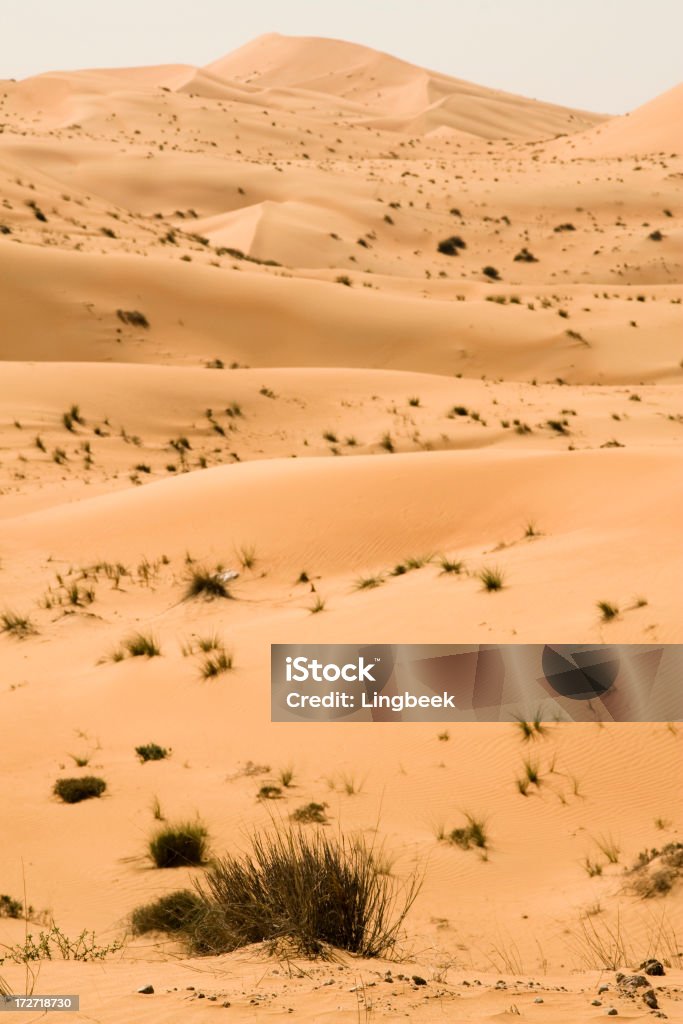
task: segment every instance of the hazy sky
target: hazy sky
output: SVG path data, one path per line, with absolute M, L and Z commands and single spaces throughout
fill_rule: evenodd
M 0 78 L 20 78 L 46 70 L 175 62 L 200 65 L 217 58 L 264 32 L 331 36 L 365 44 L 447 74 L 532 97 L 602 112 L 622 113 L 680 82 L 682 69 L 683 5 L 680 0 L 0 0 Z

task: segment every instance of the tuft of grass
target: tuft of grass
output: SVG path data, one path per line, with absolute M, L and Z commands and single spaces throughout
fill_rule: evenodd
M 431 561 L 431 556 L 412 556 L 397 564 L 391 571 L 391 576 L 398 576 L 403 575 L 410 571 L 414 571 L 423 567 Z
M 203 659 L 200 670 L 203 679 L 214 678 L 232 669 L 233 667 L 233 655 L 224 649 L 221 649 Z
M 148 743 L 148 744 L 138 746 L 134 749 L 141 762 L 156 761 L 167 758 L 170 754 L 170 750 L 155 743 Z
M 208 599 L 221 598 L 227 599 L 232 597 L 226 584 L 222 579 L 218 571 L 212 572 L 204 568 L 192 565 L 188 570 L 186 587 L 184 595 L 185 600 L 199 597 L 203 597 Z
M 256 548 L 252 545 L 242 545 L 237 548 L 236 553 L 240 564 L 243 569 L 252 570 L 256 562 Z
M 619 606 L 608 601 L 597 601 L 597 606 L 601 614 L 602 620 L 606 622 L 615 619 L 619 614 Z
M 282 787 L 289 788 L 293 785 L 295 774 L 294 770 L 292 766 L 288 766 L 280 770 L 278 777 Z
M 157 868 L 172 868 L 202 865 L 206 860 L 208 841 L 208 831 L 200 821 L 188 822 L 163 825 L 154 834 L 148 843 L 148 854 Z
M 525 759 L 523 765 L 526 779 L 529 784 L 532 784 L 538 787 L 541 785 L 541 777 L 538 762 L 529 759 Z
M 447 841 L 465 850 L 475 847 L 484 850 L 488 849 L 488 838 L 485 820 L 476 817 L 468 813 L 465 815 L 467 823 L 465 826 L 454 829 L 446 836 Z
M 372 589 L 380 586 L 384 582 L 384 578 L 380 573 L 379 575 L 364 577 L 359 577 L 354 583 L 354 590 L 363 590 Z
M 463 571 L 464 564 L 462 561 L 449 559 L 448 557 L 442 556 L 439 561 L 440 570 L 441 574 L 459 574 Z
M 398 883 L 378 870 L 376 851 L 361 837 L 332 836 L 320 828 L 311 832 L 295 826 L 253 835 L 250 850 L 243 857 L 225 856 L 210 867 L 200 891 L 206 907 L 201 924 L 192 937 L 195 951 L 208 954 L 227 952 L 257 942 L 284 943 L 297 954 L 310 957 L 331 956 L 334 949 L 342 949 L 362 957 L 372 958 L 391 954 L 397 943 L 404 920 L 421 887 L 414 874 L 400 893 Z
M 498 270 L 492 266 L 488 265 L 482 269 L 483 275 L 492 280 L 500 280 L 500 274 Z
M 139 632 L 132 635 L 123 642 L 123 649 L 131 657 L 145 657 L 150 658 L 161 655 L 161 648 L 152 634 L 144 634 Z
M 37 629 L 32 622 L 29 616 L 20 614 L 11 610 L 5 610 L 0 615 L 0 632 L 5 632 L 18 639 L 24 639 L 29 636 L 37 633 Z
M 60 779 L 54 784 L 53 793 L 66 803 L 75 803 L 92 798 L 99 798 L 106 789 L 106 782 L 100 778 L 92 776 L 80 776 L 82 777 L 66 778 Z
M 611 836 L 603 836 L 595 840 L 595 843 L 606 858 L 609 863 L 616 864 L 619 862 L 620 854 L 620 848 L 615 842 Z
M 526 525 L 525 530 L 524 536 L 527 538 L 532 538 L 540 536 L 541 534 L 533 520 L 529 520 Z
M 543 723 L 538 712 L 531 723 L 518 718 L 516 720 L 516 724 L 521 734 L 523 742 L 527 742 L 546 735 L 548 731 L 546 727 Z
M 296 809 L 290 816 L 291 820 L 300 824 L 326 824 L 329 820 L 326 813 L 327 803 L 310 802 Z
M 151 932 L 161 932 L 170 934 L 191 933 L 203 908 L 203 901 L 197 893 L 188 889 L 173 891 L 149 903 L 134 909 L 131 916 L 131 927 L 133 935 L 139 935 Z
M 496 567 L 485 567 L 481 569 L 477 575 L 482 584 L 484 589 L 489 592 L 497 591 L 502 589 L 504 585 L 504 576 L 502 571 Z
M 311 614 L 316 614 L 322 612 L 325 608 L 326 604 L 325 599 L 317 595 L 316 595 L 312 604 L 308 606 L 308 608 Z
M 394 443 L 390 433 L 386 432 L 383 436 L 380 442 L 380 446 L 389 453 L 393 453 L 395 449 Z
M 281 787 L 273 784 L 265 784 L 260 787 L 257 795 L 257 799 L 262 800 L 274 800 L 282 798 L 282 791 Z
M 602 875 L 603 871 L 603 867 L 599 862 L 590 860 L 587 856 L 582 863 L 585 870 L 589 877 L 597 877 Z

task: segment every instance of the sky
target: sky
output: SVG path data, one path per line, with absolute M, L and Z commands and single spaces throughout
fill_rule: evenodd
M 21 78 L 48 70 L 164 63 L 207 64 L 263 33 L 326 36 L 362 43 L 420 65 L 479 84 L 569 106 L 613 114 L 626 112 L 677 84 L 682 76 L 683 3 L 678 0 L 443 0 L 159 0 L 0 0 L 0 78 Z

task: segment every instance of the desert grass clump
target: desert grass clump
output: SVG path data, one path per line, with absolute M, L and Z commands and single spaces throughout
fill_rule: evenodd
M 326 813 L 327 803 L 310 802 L 296 809 L 290 816 L 291 820 L 299 824 L 326 824 L 329 820 Z
M 162 932 L 170 934 L 191 933 L 204 904 L 197 893 L 188 889 L 173 891 L 149 903 L 135 908 L 131 916 L 131 930 L 135 936 L 152 932 Z
M 384 577 L 380 574 L 377 575 L 364 577 L 359 577 L 354 583 L 354 590 L 362 590 L 373 589 L 380 586 L 384 581 Z
M 316 614 L 321 612 L 325 610 L 326 604 L 325 599 L 319 596 L 321 595 L 316 595 L 312 603 L 308 607 L 309 612 L 312 614 Z
M 620 848 L 616 843 L 611 836 L 602 836 L 595 840 L 596 844 L 607 860 L 611 864 L 618 864 L 620 856 Z
M 163 825 L 154 834 L 148 843 L 148 854 L 157 868 L 172 868 L 202 865 L 206 860 L 208 841 L 208 832 L 205 826 L 199 821 Z
M 608 601 L 597 601 L 597 606 L 601 614 L 602 620 L 606 622 L 611 621 L 619 615 L 619 606 Z
M 129 310 L 117 309 L 116 314 L 119 320 L 123 323 L 132 326 L 140 327 L 146 329 L 150 326 L 148 319 L 144 314 L 136 310 Z
M 272 784 L 265 784 L 260 787 L 257 796 L 257 800 L 274 800 L 281 799 L 282 795 L 282 787 Z
M 538 712 L 532 721 L 526 721 L 519 718 L 516 719 L 516 724 L 521 734 L 521 738 L 525 743 L 547 735 L 548 731 L 541 718 Z
M 135 751 L 141 762 L 156 761 L 167 758 L 170 754 L 170 750 L 155 743 L 149 743 L 135 747 Z
M 241 857 L 225 856 L 210 867 L 200 890 L 206 909 L 192 938 L 195 951 L 211 954 L 226 952 L 257 942 L 272 942 L 276 948 L 285 944 L 299 954 L 310 957 L 329 956 L 334 948 L 370 958 L 389 955 L 394 952 L 404 920 L 418 893 L 419 882 L 414 874 L 401 893 L 394 879 L 379 873 L 375 851 L 362 837 L 331 836 L 323 830 L 305 831 L 297 826 L 252 836 L 250 851 Z
M 85 421 L 82 416 L 78 405 L 74 404 L 62 415 L 62 422 L 64 426 L 68 431 L 73 432 L 75 428 L 74 424 L 84 425 Z
M 60 779 L 54 784 L 53 793 L 66 803 L 76 803 L 88 799 L 100 797 L 106 789 L 106 783 L 103 779 L 92 776 L 77 777 Z
M 214 678 L 232 669 L 233 667 L 233 655 L 224 649 L 220 649 L 210 654 L 203 660 L 200 668 L 201 674 L 203 679 L 207 679 Z
M 504 576 L 502 571 L 496 567 L 483 567 L 477 575 L 482 584 L 484 589 L 488 592 L 498 591 L 502 589 L 504 585 Z
M 488 846 L 488 838 L 485 821 L 474 816 L 468 813 L 466 817 L 467 824 L 462 827 L 454 829 L 446 836 L 447 841 L 465 850 L 475 847 L 479 849 L 486 850 Z
M 29 636 L 38 633 L 29 616 L 20 614 L 11 610 L 7 610 L 0 613 L 0 632 L 4 632 L 18 639 L 24 639 Z
M 193 565 L 189 568 L 184 596 L 185 600 L 199 597 L 203 597 L 210 600 L 216 598 L 223 598 L 227 599 L 232 597 L 226 583 L 223 579 L 219 570 L 212 572 L 202 567 Z
M 144 634 L 138 632 L 127 638 L 123 643 L 123 651 L 131 657 L 145 657 L 150 658 L 161 655 L 161 649 L 158 643 L 152 634 Z
M 442 556 L 439 561 L 440 571 L 441 574 L 459 574 L 463 571 L 464 564 L 462 561 L 449 559 L 448 557 Z

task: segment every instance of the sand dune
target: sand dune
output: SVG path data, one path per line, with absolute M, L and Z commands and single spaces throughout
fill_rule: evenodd
M 683 85 L 678 85 L 627 114 L 584 132 L 571 141 L 565 141 L 564 147 L 573 149 L 576 155 L 592 158 L 611 157 L 625 157 L 658 153 L 667 158 L 680 151 L 683 134 Z
M 647 980 L 669 1021 L 682 1020 L 682 886 L 677 868 L 646 898 L 633 882 L 661 867 L 661 849 L 680 850 L 680 725 L 554 722 L 525 742 L 518 724 L 270 724 L 270 643 L 677 643 L 681 641 L 681 227 L 680 86 L 622 118 L 608 118 L 500 93 L 343 41 L 267 35 L 201 69 L 184 65 L 48 73 L 0 85 L 0 696 L 5 834 L 0 854 L 0 895 L 31 903 L 34 933 L 52 919 L 71 936 L 94 929 L 97 943 L 125 942 L 100 962 L 38 961 L 40 990 L 82 992 L 81 1020 L 206 1020 L 228 1002 L 234 1019 L 360 1020 L 491 1021 L 520 1015 L 559 1024 L 593 1021 L 612 1009 L 635 1021 L 653 1009 L 616 980 L 656 956 L 667 973 Z M 252 828 L 269 828 L 312 800 L 326 805 L 330 829 L 384 842 L 391 876 L 401 883 L 417 866 L 425 882 L 400 939 L 401 961 L 278 962 L 260 944 L 217 957 L 195 958 L 168 936 L 129 934 L 133 908 L 202 877 L 202 868 L 155 869 L 145 851 L 159 815 L 205 821 L 213 853 L 241 851 Z M 238 570 L 229 600 L 187 600 L 191 567 Z M 65 807 L 51 792 L 56 779 L 85 773 L 107 781 L 103 798 Z M 466 849 L 446 839 L 471 814 L 484 823 L 486 847 Z M 0 899 L 0 944 L 25 943 L 25 926 Z M 119 657 L 125 640 L 138 631 L 157 640 L 159 655 Z M 24 965 L 0 953 L 0 977 L 19 992 L 26 983 Z M 218 676 L 204 676 L 202 644 L 231 656 Z M 169 757 L 142 765 L 134 748 L 153 741 L 172 750 Z M 503 588 L 487 593 L 478 574 L 487 567 L 501 571 Z M 263 785 L 281 785 L 280 800 L 258 798 Z

